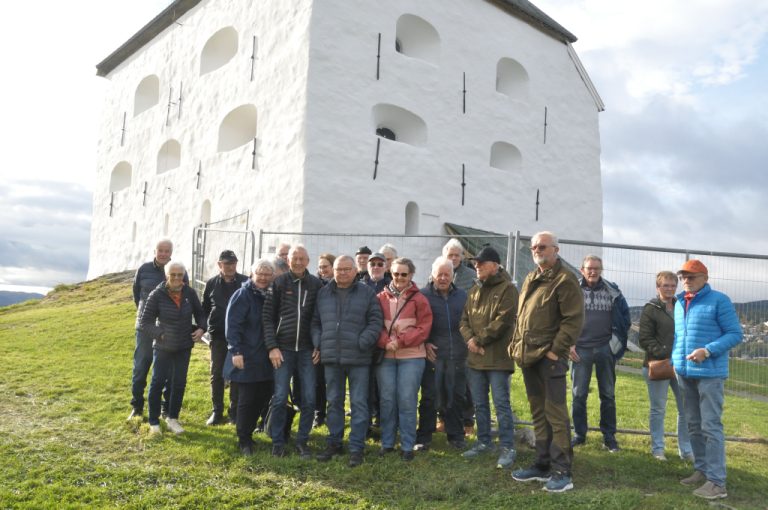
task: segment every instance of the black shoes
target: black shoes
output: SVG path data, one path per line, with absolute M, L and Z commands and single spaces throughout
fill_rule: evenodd
M 285 447 L 283 445 L 277 446 L 279 445 L 273 445 L 271 455 L 274 457 L 285 457 L 286 455 Z
M 342 447 L 339 445 L 328 445 L 323 451 L 316 456 L 317 460 L 321 462 L 325 462 L 329 461 L 333 458 L 342 454 Z
M 239 446 L 240 453 L 244 456 L 247 457 L 253 456 L 254 454 L 253 448 L 253 444 L 243 444 Z
M 206 426 L 211 426 L 220 425 L 226 423 L 222 413 L 214 411 L 210 416 L 206 422 Z
M 144 419 L 143 418 L 143 409 L 139 408 L 132 408 L 132 410 L 127 419 L 127 421 L 130 421 L 136 418 Z
M 312 456 L 312 452 L 306 443 L 296 443 L 295 449 L 299 456 L 303 460 L 311 460 Z
M 571 446 L 574 447 L 580 446 L 585 444 L 586 442 L 586 438 L 582 436 L 580 436 L 574 435 L 571 441 Z
M 351 468 L 357 467 L 363 463 L 363 451 L 356 451 L 350 453 L 348 465 Z
M 414 452 L 412 451 L 402 451 L 401 456 L 402 460 L 408 462 L 413 461 L 414 457 Z
M 378 457 L 383 457 L 387 454 L 389 453 L 393 453 L 395 450 L 395 448 L 391 447 L 382 447 L 379 451 L 378 455 L 380 456 Z

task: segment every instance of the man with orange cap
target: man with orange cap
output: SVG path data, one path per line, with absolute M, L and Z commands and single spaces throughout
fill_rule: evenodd
M 708 270 L 700 260 L 692 259 L 685 262 L 677 274 L 683 283 L 684 292 L 678 294 L 675 309 L 675 335 L 672 358 L 679 386 L 684 396 L 684 408 L 694 456 L 694 473 L 680 481 L 685 486 L 702 485 L 693 491 L 694 495 L 711 500 L 727 497 L 724 434 L 721 420 L 724 400 L 724 383 L 728 375 L 729 363 L 728 352 L 742 341 L 742 329 L 734 307 L 727 295 L 711 289 L 708 283 Z

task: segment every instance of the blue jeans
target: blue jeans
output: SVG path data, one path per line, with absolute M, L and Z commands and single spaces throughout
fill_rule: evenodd
M 173 352 L 154 350 L 154 366 L 148 395 L 149 409 L 149 425 L 158 425 L 161 408 L 161 395 L 165 386 L 170 387 L 168 417 L 172 419 L 178 419 L 182 405 L 186 384 L 191 352 L 191 348 Z
M 677 411 L 678 452 L 681 458 L 688 456 L 692 451 L 685 418 L 682 393 L 676 380 L 648 380 L 648 367 L 643 367 L 643 375 L 647 383 L 650 406 L 649 425 L 650 429 L 652 454 L 664 454 L 664 445 L 665 439 L 664 422 L 668 393 L 668 388 L 671 388 L 676 401 Z
M 724 395 L 724 378 L 713 378 L 699 379 L 687 378 L 677 375 L 677 381 L 683 394 L 685 413 L 692 448 L 695 459 L 694 464 L 695 470 L 702 472 L 708 480 L 721 487 L 725 487 L 726 481 L 726 468 L 724 434 L 721 418 L 723 409 Z
M 575 435 L 579 438 L 585 438 L 588 430 L 587 411 L 587 401 L 593 366 L 594 366 L 598 384 L 600 403 L 600 429 L 606 441 L 614 441 L 616 430 L 615 378 L 615 360 L 608 343 L 603 346 L 595 348 L 586 348 L 576 347 L 576 352 L 580 358 L 580 362 L 573 362 L 571 371 L 573 400 L 572 405 L 572 416 Z
M 363 451 L 369 419 L 368 410 L 368 386 L 370 369 L 369 365 L 356 366 L 332 364 L 326 364 L 324 368 L 326 387 L 326 396 L 328 403 L 326 422 L 329 432 L 326 444 L 340 447 L 343 441 L 345 418 L 345 409 L 346 381 L 349 381 L 351 413 L 349 441 L 349 452 Z
M 492 396 L 498 422 L 500 445 L 507 448 L 514 448 L 514 421 L 511 409 L 510 398 L 510 372 L 495 370 L 479 370 L 468 368 L 467 372 L 469 384 L 474 401 L 478 440 L 482 443 L 488 445 L 492 445 L 490 407 L 488 395 L 490 390 Z
M 283 446 L 285 442 L 284 430 L 286 417 L 286 407 L 290 386 L 290 382 L 295 370 L 300 380 L 300 393 L 299 404 L 301 412 L 296 440 L 297 443 L 303 444 L 307 442 L 314 418 L 315 398 L 315 367 L 312 362 L 312 350 L 307 349 L 298 351 L 281 350 L 283 362 L 279 368 L 274 371 L 274 395 L 271 409 L 272 417 L 270 434 L 271 434 L 273 446 Z
M 396 436 L 399 427 L 402 451 L 413 451 L 416 435 L 416 421 L 418 393 L 422 375 L 425 365 L 425 358 L 399 359 L 385 358 L 377 368 L 377 376 L 380 392 L 380 415 L 382 435 L 381 442 L 383 448 L 394 448 Z

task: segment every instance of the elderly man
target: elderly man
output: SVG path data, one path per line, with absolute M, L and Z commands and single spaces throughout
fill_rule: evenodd
M 467 291 L 474 285 L 476 273 L 463 263 L 464 255 L 464 249 L 461 243 L 458 239 L 452 238 L 443 246 L 442 252 L 443 256 L 447 258 L 452 262 L 453 272 L 453 284 L 460 289 Z
M 142 417 L 145 399 L 143 394 L 147 384 L 147 378 L 153 359 L 153 339 L 139 330 L 139 320 L 149 295 L 158 285 L 166 280 L 164 269 L 166 264 L 171 260 L 173 249 L 173 243 L 168 239 L 161 239 L 156 243 L 153 260 L 142 264 L 136 272 L 133 283 L 133 299 L 137 308 L 135 328 L 135 341 L 134 360 L 132 378 L 132 397 L 131 402 L 132 410 L 128 418 L 129 420 L 138 417 Z M 167 410 L 168 396 L 168 387 L 164 392 L 163 410 Z M 188 278 L 185 273 L 184 282 L 188 284 Z
M 710 499 L 727 498 L 725 449 L 722 419 L 724 396 L 724 383 L 729 371 L 729 351 L 742 341 L 742 329 L 732 301 L 723 293 L 713 290 L 708 283 L 708 269 L 701 261 L 693 259 L 685 262 L 678 272 L 684 291 L 678 295 L 675 307 L 675 337 L 671 359 L 676 372 L 678 384 L 684 394 L 684 408 L 694 456 L 694 473 L 680 481 L 683 485 L 692 486 L 703 484 L 692 492 L 695 496 Z
M 365 284 L 373 289 L 376 295 L 377 294 L 382 291 L 392 280 L 390 275 L 385 273 L 386 261 L 386 257 L 382 254 L 377 252 L 371 255 L 368 259 L 367 264 L 368 268 L 366 273 L 361 280 Z
M 276 249 L 275 258 L 283 260 L 287 264 L 289 260 L 288 258 L 291 245 L 287 243 L 280 243 Z
M 311 459 L 312 453 L 307 443 L 314 417 L 315 399 L 315 368 L 313 362 L 313 347 L 310 329 L 315 307 L 317 293 L 323 286 L 322 282 L 308 271 L 309 257 L 306 249 L 301 245 L 294 245 L 288 254 L 290 271 L 277 277 L 267 295 L 264 306 L 264 324 L 265 344 L 275 371 L 275 387 L 271 407 L 271 419 L 272 455 L 278 457 L 286 455 L 284 429 L 290 381 L 295 371 L 301 388 L 300 403 L 301 413 L 296 441 L 296 451 L 304 461 Z
M 391 278 L 390 267 L 392 263 L 398 256 L 397 250 L 393 244 L 389 243 L 383 244 L 378 251 L 378 253 L 384 254 L 386 263 L 385 268 L 385 274 Z
M 631 323 L 628 304 L 617 285 L 602 278 L 603 265 L 601 258 L 595 255 L 587 255 L 582 262 L 580 285 L 583 293 L 585 309 L 583 329 L 575 345 L 570 347 L 570 358 L 572 362 L 572 391 L 573 395 L 572 412 L 574 435 L 572 442 L 574 447 L 585 443 L 588 428 L 587 415 L 587 402 L 593 367 L 597 378 L 600 402 L 600 429 L 603 435 L 603 445 L 609 452 L 614 453 L 620 450 L 616 437 L 615 371 L 616 363 L 626 349 L 628 333 Z
M 372 253 L 371 249 L 366 246 L 362 246 L 355 252 L 355 259 L 357 270 L 356 276 L 356 280 L 362 280 L 367 276 L 368 272 L 367 264 L 370 256 Z
M 467 365 L 468 380 L 475 406 L 478 439 L 474 446 L 462 454 L 466 458 L 472 458 L 493 451 L 491 436 L 490 407 L 487 393 L 491 392 L 498 422 L 499 440 L 501 447 L 496 465 L 500 468 L 511 467 L 516 457 L 514 446 L 514 421 L 510 401 L 510 376 L 515 368 L 507 349 L 513 334 L 518 300 L 518 292 L 501 266 L 499 254 L 492 247 L 484 247 L 474 259 L 478 282 L 469 292 L 460 323 L 460 330 L 469 351 Z
M 227 339 L 225 333 L 225 323 L 227 307 L 232 296 L 249 278 L 236 270 L 238 260 L 234 252 L 230 250 L 225 250 L 220 254 L 218 262 L 219 274 L 209 279 L 206 283 L 203 294 L 202 305 L 207 318 L 208 330 L 211 340 L 209 345 L 211 358 L 210 365 L 210 376 L 212 407 L 212 413 L 205 424 L 211 426 L 224 423 L 224 397 L 225 383 L 222 373 L 228 350 Z M 230 423 L 236 423 L 237 401 L 237 383 L 230 381 L 230 401 L 228 413 Z
M 315 362 L 322 362 L 326 383 L 326 392 L 328 401 L 327 424 L 329 432 L 326 449 L 317 456 L 317 461 L 327 461 L 342 453 L 342 444 L 344 432 L 344 405 L 346 393 L 345 387 L 348 380 L 350 394 L 351 416 L 349 440 L 349 467 L 355 467 L 362 464 L 365 439 L 368 425 L 368 385 L 372 352 L 383 323 L 381 307 L 373 290 L 361 282 L 355 280 L 356 271 L 354 261 L 351 256 L 343 255 L 334 261 L 334 278 L 318 292 L 316 310 L 312 324 L 312 338 L 315 351 Z
M 512 478 L 520 482 L 545 481 L 544 490 L 551 492 L 563 492 L 573 488 L 571 469 L 572 461 L 572 448 L 570 438 L 570 427 L 566 396 L 566 377 L 570 349 L 580 335 L 584 318 L 584 298 L 577 279 L 562 263 L 558 255 L 558 238 L 550 232 L 539 232 L 531 240 L 531 249 L 534 261 L 538 267 L 528 275 L 523 283 L 517 317 L 517 323 L 510 350 L 516 362 L 521 368 L 530 406 L 536 439 L 536 460 L 532 467 L 513 471 Z
M 432 327 L 426 344 L 427 362 L 422 379 L 416 449 L 425 450 L 429 448 L 433 434 L 436 430 L 436 417 L 439 410 L 444 419 L 444 428 L 449 444 L 456 449 L 465 449 L 462 413 L 465 399 L 467 347 L 461 334 L 459 326 L 467 297 L 466 292 L 453 284 L 454 268 L 452 261 L 445 257 L 437 257 L 432 266 L 430 283 L 420 291 L 427 298 L 433 313 Z

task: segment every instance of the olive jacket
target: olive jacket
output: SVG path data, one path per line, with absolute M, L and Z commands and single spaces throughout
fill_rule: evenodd
M 468 352 L 467 367 L 477 370 L 499 370 L 514 371 L 514 364 L 508 353 L 507 349 L 514 330 L 519 293 L 501 268 L 498 273 L 488 278 L 483 282 L 478 281 L 469 291 L 460 324 L 460 331 L 465 342 L 475 337 L 475 342 L 485 350 L 484 355 Z
M 666 310 L 666 304 L 657 297 L 645 304 L 639 323 L 639 345 L 645 351 L 645 355 L 643 365 L 647 367 L 649 360 L 660 360 L 670 358 L 674 341 L 674 319 Z
M 563 265 L 559 258 L 554 266 L 544 271 L 535 270 L 528 274 L 523 284 L 518 308 L 516 329 L 510 347 L 510 354 L 520 367 L 528 367 L 534 365 L 550 350 L 560 358 L 567 361 L 571 345 L 575 344 L 580 335 L 584 320 L 584 297 L 576 276 Z

